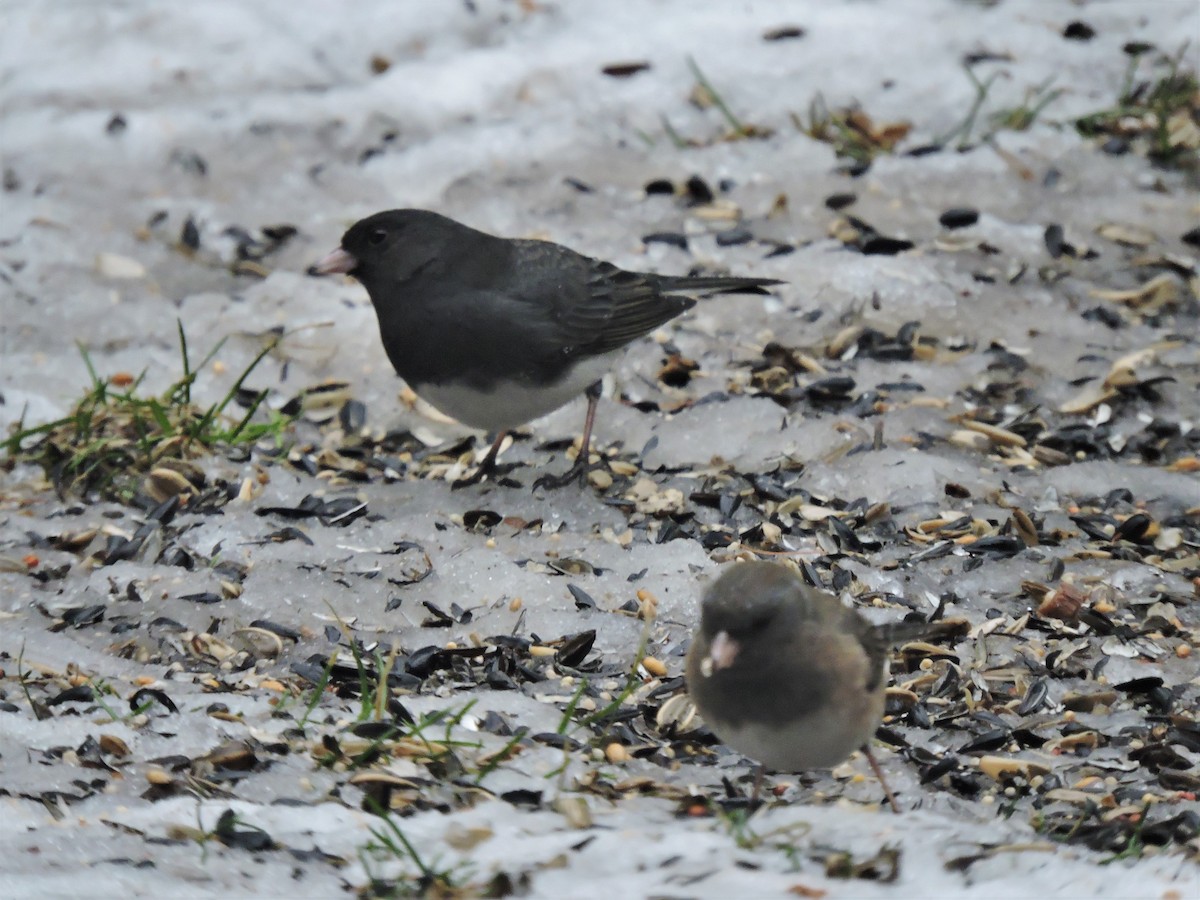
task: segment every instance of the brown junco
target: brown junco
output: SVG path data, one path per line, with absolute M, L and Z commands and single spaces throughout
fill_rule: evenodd
M 552 411 L 586 390 L 588 407 L 578 462 L 564 478 L 540 478 L 536 485 L 561 486 L 586 473 L 600 380 L 625 345 L 695 305 L 690 295 L 759 291 L 780 281 L 769 279 L 726 277 L 679 277 L 626 271 L 547 241 L 496 238 L 428 210 L 402 209 L 378 213 L 356 223 L 344 234 L 340 246 L 310 270 L 315 274 L 349 273 L 364 285 L 376 310 L 383 344 L 396 371 L 418 395 L 465 424 L 499 434 L 471 482 L 490 474 L 506 431 Z
M 882 720 L 887 678 L 887 648 L 891 643 L 939 630 L 941 624 L 920 622 L 873 625 L 830 593 L 810 586 L 788 567 L 771 562 L 743 562 L 729 565 L 707 590 L 686 664 L 687 690 L 705 722 L 724 743 L 772 770 L 793 772 L 836 765 L 856 749 L 863 748 L 895 812 L 899 808 L 867 744 Z

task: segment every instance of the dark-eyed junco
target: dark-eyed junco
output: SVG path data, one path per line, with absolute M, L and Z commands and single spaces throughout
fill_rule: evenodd
M 622 347 L 694 305 L 693 295 L 757 290 L 780 282 L 770 279 L 727 277 L 678 277 L 626 271 L 548 241 L 496 238 L 430 211 L 407 209 L 382 212 L 359 221 L 344 234 L 340 246 L 312 268 L 315 274 L 349 273 L 364 285 L 376 310 L 384 347 L 396 371 L 417 394 L 464 424 L 499 434 L 473 481 L 491 472 L 505 431 L 552 411 L 586 390 L 589 402 L 578 463 L 564 479 L 540 479 L 538 483 L 559 486 L 586 472 L 590 438 L 601 377 L 611 367 Z
M 888 644 L 946 628 L 939 623 L 904 623 L 873 625 L 830 593 L 812 587 L 786 566 L 768 562 L 745 562 L 729 565 L 709 588 L 702 603 L 701 620 L 688 653 L 686 667 L 688 692 L 705 722 L 724 743 L 773 770 L 789 772 L 834 766 L 856 749 L 863 748 L 894 810 L 899 809 L 867 744 L 881 721 L 884 710 Z

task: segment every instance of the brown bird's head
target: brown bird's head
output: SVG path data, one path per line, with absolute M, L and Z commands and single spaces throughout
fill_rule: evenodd
M 702 604 L 699 637 L 709 650 L 701 663 L 703 674 L 708 675 L 731 667 L 747 646 L 768 646 L 776 642 L 789 640 L 800 622 L 820 615 L 819 606 L 836 602 L 807 585 L 785 566 L 766 562 L 747 562 L 729 566 L 709 588 Z

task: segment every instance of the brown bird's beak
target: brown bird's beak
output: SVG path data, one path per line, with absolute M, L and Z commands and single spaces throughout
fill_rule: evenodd
M 358 266 L 358 259 L 343 249 L 339 248 L 331 252 L 311 268 L 310 272 L 318 275 L 343 274 L 352 272 Z
M 721 631 L 715 636 L 710 645 L 708 655 L 704 662 L 703 668 L 707 670 L 704 674 L 709 675 L 732 666 L 741 649 L 741 645 L 725 631 Z

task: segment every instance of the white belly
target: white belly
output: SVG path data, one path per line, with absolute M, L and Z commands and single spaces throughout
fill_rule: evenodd
M 440 411 L 471 427 L 493 432 L 505 431 L 547 414 L 575 398 L 610 370 L 622 351 L 616 350 L 603 355 L 586 359 L 572 369 L 558 382 L 537 386 L 531 386 L 510 380 L 498 382 L 491 391 L 482 392 L 460 383 L 424 384 L 418 394 Z
M 727 745 L 773 770 L 781 772 L 798 772 L 816 768 L 827 768 L 838 764 L 869 740 L 874 731 L 874 723 L 868 723 L 857 717 L 848 718 L 842 709 L 832 709 L 825 713 L 807 716 L 792 726 L 778 730 L 751 723 L 742 723 L 735 728 L 724 728 L 714 724 L 713 729 Z
M 835 766 L 871 739 L 882 718 L 886 699 L 882 691 L 867 693 L 861 686 L 842 681 L 829 702 L 805 715 L 799 716 L 786 723 L 765 724 L 745 719 L 734 724 L 709 715 L 706 720 L 711 728 L 728 746 L 776 771 L 791 772 Z

